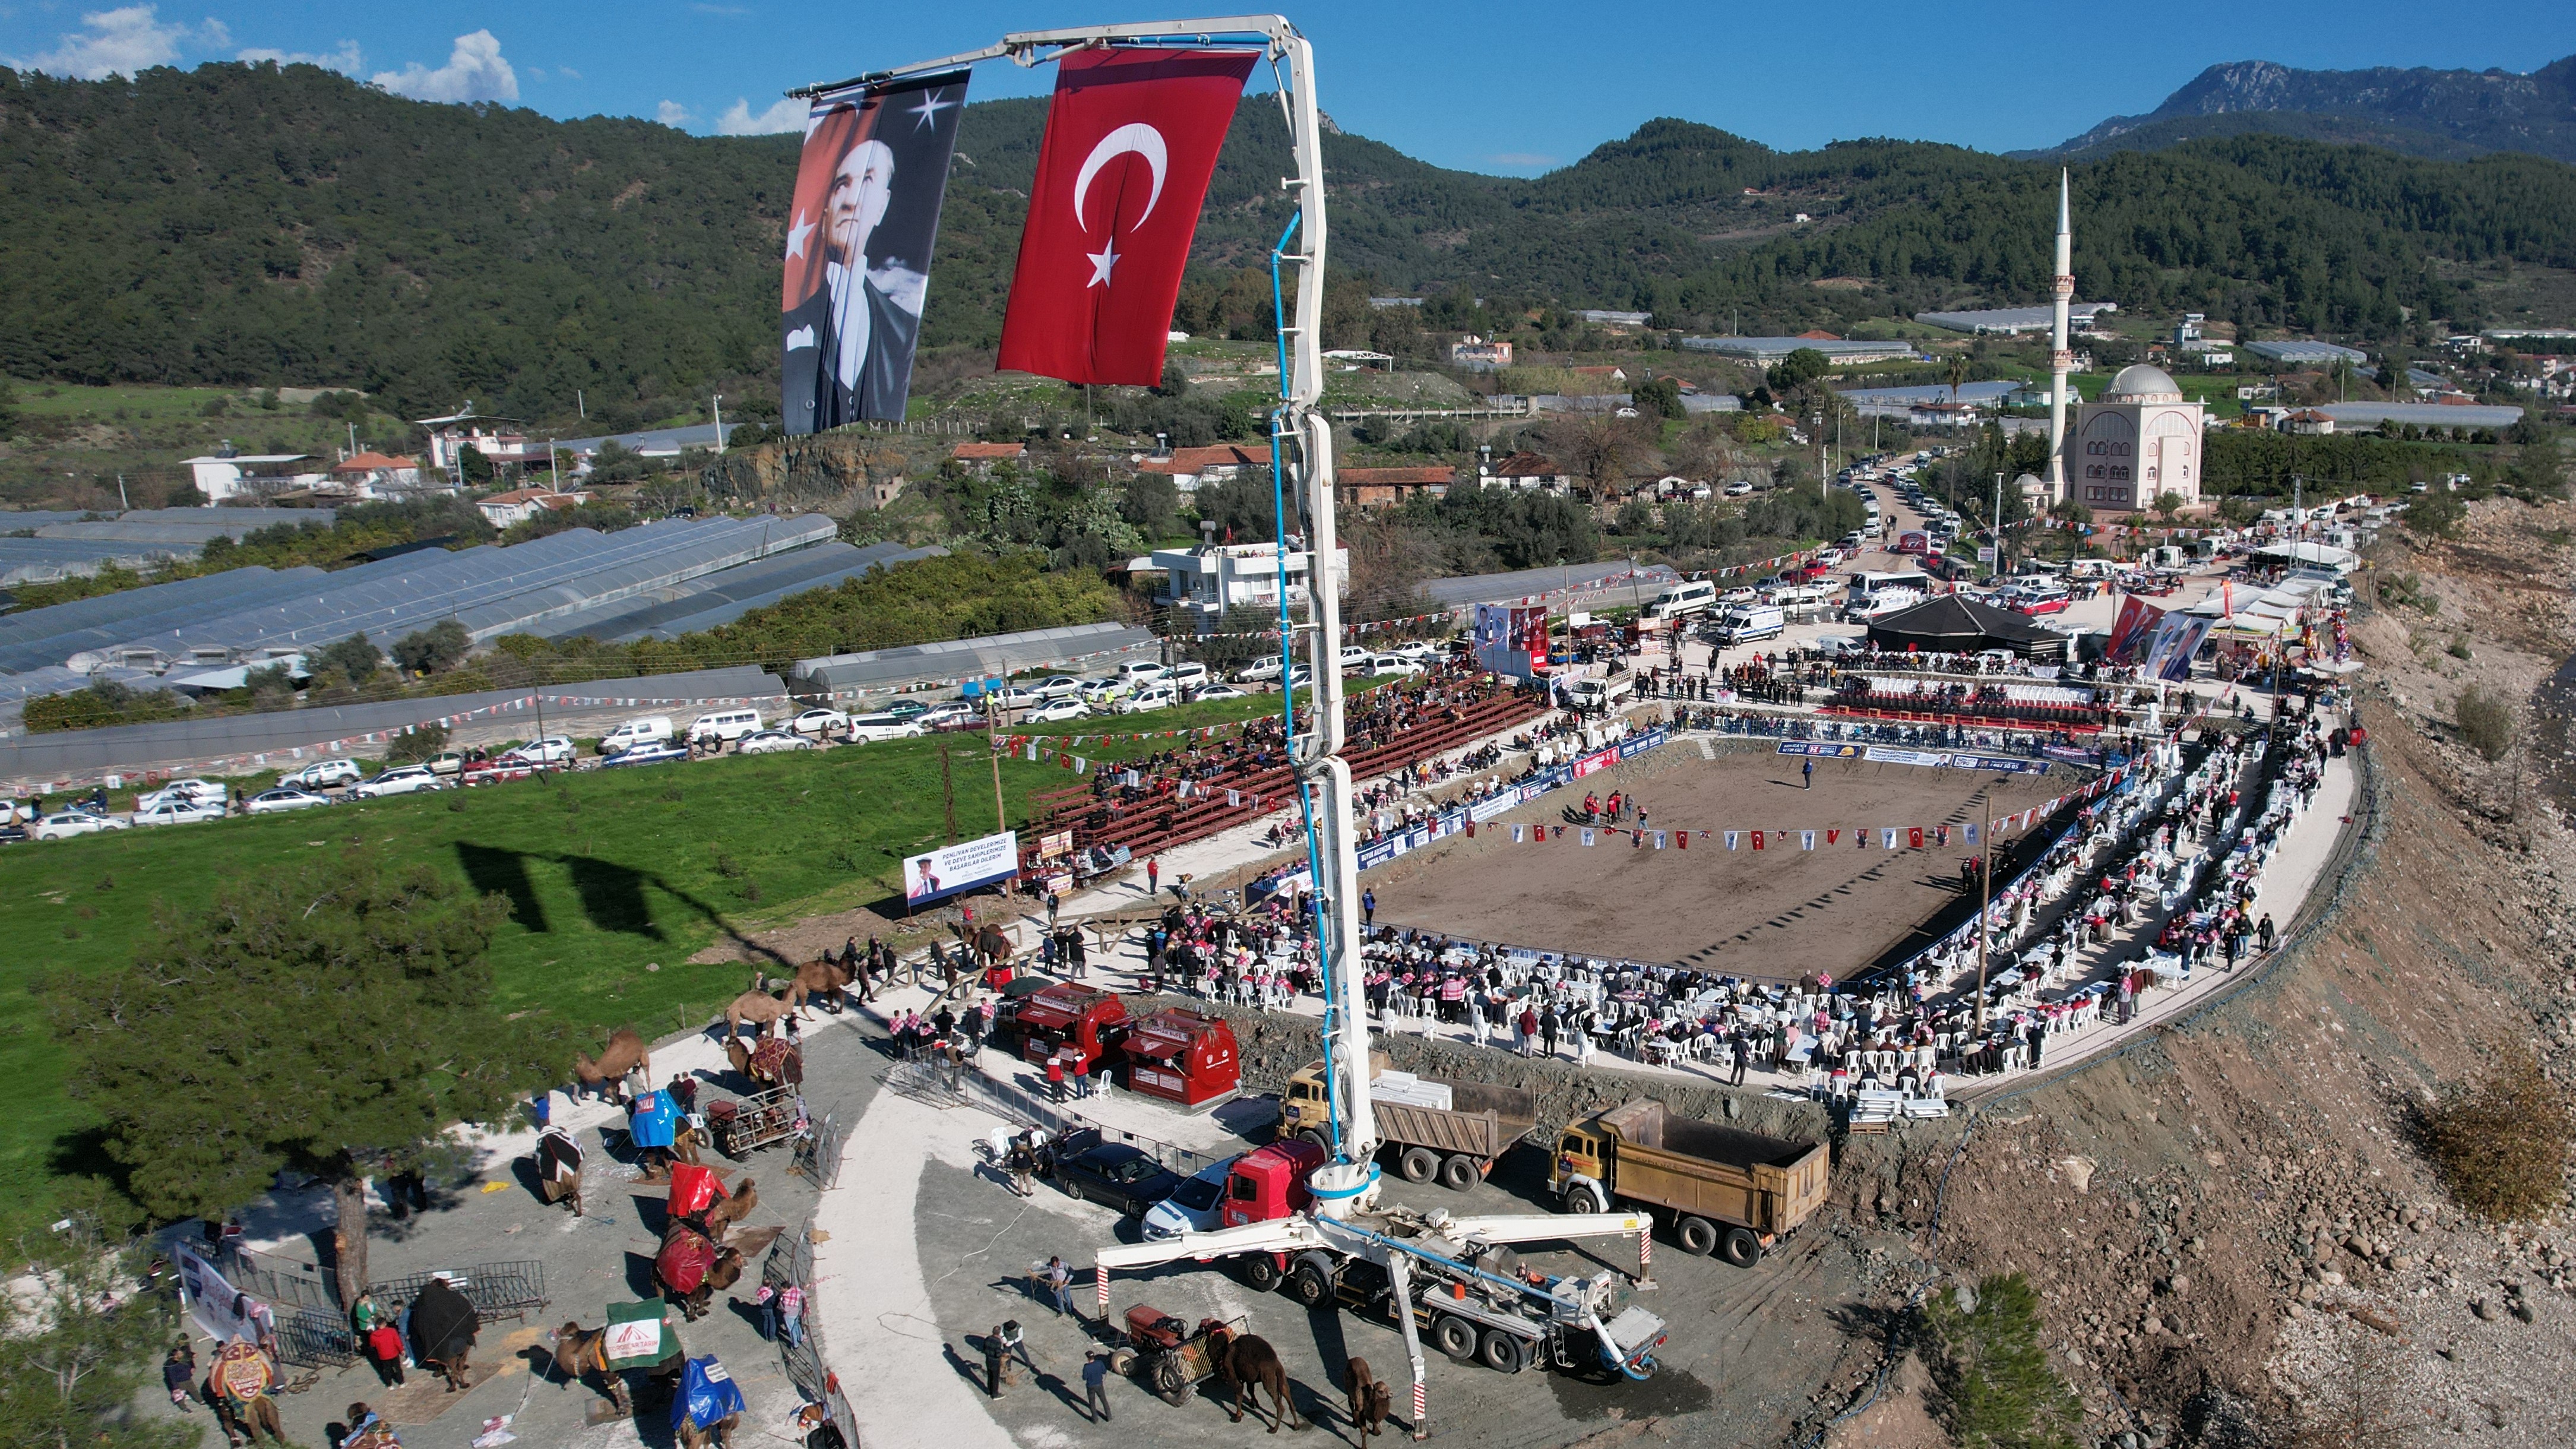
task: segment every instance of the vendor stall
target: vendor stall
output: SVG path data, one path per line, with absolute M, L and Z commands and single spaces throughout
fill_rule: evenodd
M 1131 1090 L 1194 1108 L 1233 1096 L 1240 1088 L 1240 1054 L 1236 1039 L 1226 1021 L 1179 1009 L 1164 1009 L 1135 1022 L 1120 1046 L 1128 1061 L 1127 1084 Z
M 1070 1054 L 1069 1068 L 1086 1074 L 1100 1069 L 1107 1055 L 1114 1051 L 1129 1025 L 1123 1000 L 1114 994 L 1082 983 L 1064 982 L 1049 985 L 1024 1001 L 1013 1017 L 1013 1026 L 1020 1034 L 1022 1059 L 1042 1065 L 1061 1050 Z

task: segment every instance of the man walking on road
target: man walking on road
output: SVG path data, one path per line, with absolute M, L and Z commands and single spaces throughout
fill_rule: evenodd
M 1813 762 L 1811 758 L 1802 762 L 1802 788 L 1812 789 Z
M 1731 1085 L 1741 1088 L 1745 1083 L 1751 1055 L 1748 1039 L 1739 1033 L 1732 1041 L 1732 1064 L 1733 1068 Z
M 2268 954 L 2274 949 L 2277 938 L 2276 930 L 2272 917 L 2267 912 L 2261 919 L 2257 932 L 2257 937 L 2261 952 Z
M 1373 916 L 1376 903 L 1373 888 L 1365 889 L 1361 900 L 1364 916 L 1364 926 L 1373 927 Z
M 1102 1349 L 1094 1347 L 1087 1351 L 1086 1362 L 1082 1372 L 1086 1390 L 1088 1414 L 1094 1423 L 1110 1422 L 1111 1414 L 1105 1389 L 1108 1364 Z
M 1146 864 L 1146 871 L 1148 878 L 1148 898 L 1159 898 L 1159 858 L 1149 858 Z

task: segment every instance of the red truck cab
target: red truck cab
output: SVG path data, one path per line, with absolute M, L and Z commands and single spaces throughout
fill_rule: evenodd
M 1015 1018 L 1024 1060 L 1042 1065 L 1064 1048 L 1071 1048 L 1073 1069 L 1086 1074 L 1098 1069 L 1105 1056 L 1116 1049 L 1129 1025 L 1124 1003 L 1117 995 L 1078 982 L 1053 984 L 1029 997 L 1019 1008 Z
M 1229 1176 L 1220 1216 L 1220 1227 L 1233 1227 L 1285 1218 L 1310 1206 L 1313 1199 L 1307 1185 L 1309 1176 L 1329 1159 L 1324 1147 L 1293 1137 L 1272 1143 L 1238 1158 Z

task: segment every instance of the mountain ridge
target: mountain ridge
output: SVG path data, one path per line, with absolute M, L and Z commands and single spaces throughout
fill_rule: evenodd
M 2054 159 L 2090 156 L 2114 149 L 2154 149 L 2184 140 L 2256 131 L 2373 145 L 2438 160 L 2502 151 L 2520 152 L 2576 164 L 2576 55 L 2523 74 L 2492 68 L 2485 70 L 2381 67 L 2353 70 L 2307 70 L 2258 59 L 2209 65 L 2150 113 L 2112 117 L 2056 147 L 2010 153 L 2019 159 Z

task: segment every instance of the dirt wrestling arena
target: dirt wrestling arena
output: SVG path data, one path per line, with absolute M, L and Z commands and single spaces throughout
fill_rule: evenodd
M 1375 921 L 1520 946 L 1782 979 L 1814 972 L 1845 977 L 1898 944 L 1958 895 L 1964 823 L 2019 812 L 2080 788 L 2089 775 L 2060 764 L 2044 776 L 1818 759 L 1811 788 L 1802 787 L 1799 757 L 1735 750 L 1707 760 L 1690 741 L 1676 741 L 1637 759 L 1561 788 L 1463 836 L 1401 858 L 1366 877 L 1376 896 Z M 1562 825 L 1588 792 L 1607 799 L 1612 790 L 1629 792 L 1647 808 L 1649 829 L 1711 831 L 1685 848 L 1634 848 L 1625 834 L 1602 833 L 1585 849 L 1576 825 L 1544 843 L 1511 843 L 1509 825 Z M 1910 826 L 1926 828 L 1925 848 L 1905 848 Z M 1898 828 L 1899 849 L 1882 848 L 1880 830 Z M 1952 827 L 1947 849 L 1930 843 L 1940 825 Z M 1724 830 L 1741 832 L 1738 851 L 1724 850 Z M 1800 849 L 1800 831 L 1816 831 L 1815 849 Z M 1765 850 L 1753 851 L 1749 832 L 1765 831 Z

